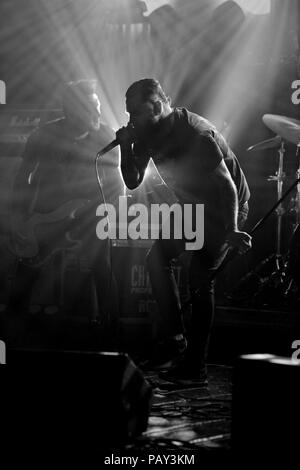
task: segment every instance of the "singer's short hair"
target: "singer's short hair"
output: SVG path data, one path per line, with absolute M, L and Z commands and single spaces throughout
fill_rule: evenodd
M 133 83 L 128 89 L 126 93 L 126 98 L 127 100 L 134 97 L 139 96 L 144 102 L 148 100 L 155 95 L 157 95 L 159 99 L 165 103 L 167 103 L 168 99 L 160 84 L 158 80 L 151 78 L 145 78 L 140 80 Z
M 79 105 L 84 103 L 86 97 L 95 93 L 97 93 L 97 81 L 90 79 L 81 79 L 76 81 L 71 81 L 65 84 L 62 94 L 62 98 L 61 99 L 62 103 L 62 107 L 65 114 L 68 114 L 68 111 L 74 109 Z

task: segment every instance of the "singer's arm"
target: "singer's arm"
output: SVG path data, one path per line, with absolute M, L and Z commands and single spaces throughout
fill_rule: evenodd
M 125 146 L 121 145 L 121 171 L 123 179 L 126 185 L 130 189 L 134 189 L 138 187 L 142 182 L 144 177 L 145 171 L 149 162 L 150 156 L 145 153 L 140 151 L 137 144 L 134 144 L 129 146 Z
M 116 132 L 116 139 L 120 145 L 121 151 L 121 173 L 126 186 L 130 189 L 134 189 L 138 187 L 143 180 L 146 169 L 150 159 L 149 151 L 143 149 L 139 143 L 138 144 L 131 124 L 130 124 L 120 129 Z

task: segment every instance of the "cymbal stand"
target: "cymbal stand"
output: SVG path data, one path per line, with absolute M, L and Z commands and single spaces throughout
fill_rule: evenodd
M 283 163 L 285 151 L 284 141 L 282 139 L 281 145 L 278 151 L 279 155 L 278 164 L 278 169 L 275 175 L 270 176 L 267 181 L 277 181 L 277 202 L 281 200 L 283 192 L 283 183 L 285 178 L 285 174 L 283 170 Z M 282 255 L 281 250 L 282 228 L 282 219 L 284 211 L 282 204 L 279 204 L 276 210 L 277 217 L 276 236 L 276 251 L 275 255 L 276 269 L 279 270 L 281 269 L 281 265 Z
M 296 189 L 295 196 L 291 198 L 291 207 L 293 215 L 292 232 L 293 236 L 296 230 L 300 223 L 300 183 L 298 183 L 296 187 Z M 299 180 L 300 178 L 300 141 L 297 145 L 296 156 L 298 160 L 298 168 L 296 171 L 296 179 Z
M 294 199 L 294 210 L 296 215 L 294 224 L 293 225 L 293 235 L 294 235 L 300 223 L 300 156 L 299 152 L 300 148 L 300 141 L 297 145 L 296 156 L 299 160 L 299 164 L 298 168 L 296 172 L 296 179 L 298 182 L 296 188 L 296 195 Z M 289 297 L 288 296 L 292 290 L 294 284 L 294 280 L 295 279 L 291 278 L 288 286 L 284 293 L 285 297 Z M 289 262 L 287 261 L 285 268 L 288 269 Z
M 299 181 L 297 185 L 296 198 L 296 221 L 295 231 L 300 222 L 300 183 Z M 297 147 L 296 156 L 297 156 L 299 160 L 299 165 L 296 174 L 296 179 L 300 181 L 300 141 L 297 145 Z
M 280 207 L 282 203 L 287 197 L 300 183 L 300 176 L 294 182 L 282 196 L 266 214 L 265 216 L 261 218 L 249 232 L 252 237 L 257 231 L 274 212 Z M 220 265 L 214 272 L 211 279 L 215 279 L 220 272 L 224 269 L 227 264 L 235 258 L 238 254 L 238 249 L 233 247 L 229 252 Z

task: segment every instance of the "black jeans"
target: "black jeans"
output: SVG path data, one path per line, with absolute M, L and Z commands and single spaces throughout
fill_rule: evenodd
M 165 327 L 164 338 L 187 333 L 188 345 L 186 356 L 189 361 L 196 366 L 201 366 L 205 361 L 207 356 L 210 334 L 214 316 L 214 283 L 213 274 L 225 257 L 228 250 L 225 240 L 225 233 L 216 230 L 205 234 L 204 247 L 200 250 L 191 252 L 191 260 L 189 270 L 189 284 L 191 296 L 192 313 L 189 331 L 184 331 L 181 306 L 179 293 L 172 268 L 172 260 L 177 258 L 185 249 L 185 239 L 160 239 L 155 241 L 147 256 L 147 263 L 152 287 Z M 246 203 L 239 209 L 239 229 L 243 226 L 247 218 L 248 212 L 248 204 Z

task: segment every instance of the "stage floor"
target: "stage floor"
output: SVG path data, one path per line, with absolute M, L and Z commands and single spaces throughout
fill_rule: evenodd
M 208 365 L 208 386 L 197 386 L 190 382 L 187 386 L 175 385 L 160 379 L 156 373 L 152 372 L 145 373 L 145 378 L 153 385 L 153 399 L 147 429 L 143 434 L 133 442 L 116 447 L 112 446 L 108 449 L 103 449 L 103 458 L 113 459 L 132 456 L 138 457 L 138 464 L 158 464 L 167 463 L 164 459 L 169 457 L 168 463 L 176 463 L 194 464 L 199 463 L 202 457 L 211 455 L 230 456 L 231 420 L 231 394 L 232 368 L 224 365 Z

